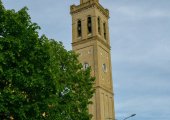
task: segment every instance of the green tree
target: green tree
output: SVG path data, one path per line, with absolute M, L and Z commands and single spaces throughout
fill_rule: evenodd
M 91 116 L 88 112 L 88 105 L 91 103 L 89 99 L 93 96 L 94 90 L 93 88 L 94 78 L 90 76 L 90 68 L 86 70 L 83 70 L 82 67 L 77 58 L 78 56 L 72 51 L 68 51 L 63 47 L 62 43 L 54 40 L 49 39 L 44 35 L 39 38 L 38 31 L 40 28 L 36 23 L 32 23 L 26 7 L 22 9 L 17 12 L 14 10 L 6 10 L 0 0 L 0 118 L 3 120 L 8 120 L 12 119 L 17 120 L 90 120 Z

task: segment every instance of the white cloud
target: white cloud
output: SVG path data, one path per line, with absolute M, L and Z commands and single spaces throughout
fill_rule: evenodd
M 120 16 L 124 17 L 125 21 L 127 19 L 133 20 L 131 19 L 136 20 L 140 20 L 145 19 L 156 18 L 154 19 L 159 18 L 168 18 L 170 17 L 170 13 L 169 11 L 165 9 L 166 10 L 159 8 L 146 8 L 148 7 L 144 8 L 143 6 L 134 6 L 130 5 L 132 6 L 128 5 L 130 6 L 126 5 L 127 6 L 123 5 L 125 6 L 121 5 L 123 6 L 114 6 L 111 10 L 111 12 Z
M 158 17 L 156 18 L 165 17 L 170 17 L 170 12 L 168 11 L 156 10 L 152 10 L 148 12 L 147 11 L 146 16 L 151 17 Z
M 116 104 L 119 105 L 118 110 L 118 111 L 121 110 L 129 110 L 129 112 L 141 112 L 141 113 L 145 111 L 146 112 L 153 112 L 153 110 L 156 110 L 155 113 L 161 110 L 162 111 L 168 111 L 166 112 L 170 113 L 169 109 L 170 107 L 170 102 L 169 104 L 170 98 L 169 96 L 154 96 L 142 95 L 138 95 L 137 97 L 124 100 L 123 100 L 121 104 Z
M 125 116 L 127 116 L 129 114 L 136 113 L 138 117 L 139 116 L 140 116 L 139 119 L 143 118 L 142 117 L 147 119 L 148 120 L 150 119 L 148 118 L 155 118 L 160 119 L 166 117 L 170 114 L 169 107 L 170 109 L 170 102 L 169 104 L 170 98 L 169 96 L 148 96 L 139 94 L 136 98 L 132 98 L 128 99 L 127 98 L 121 101 L 121 105 L 120 103 L 116 103 L 116 111 L 118 112 L 116 116 L 120 118 L 120 117 Z
M 134 119 L 143 120 L 169 120 L 170 118 L 165 118 L 168 113 L 170 114 L 168 108 L 170 108 L 170 98 L 167 96 L 170 96 L 169 81 L 170 77 L 168 72 L 170 72 L 170 56 L 169 58 L 170 50 L 170 44 L 169 39 L 170 27 L 169 29 L 170 21 L 170 12 L 169 6 L 170 0 L 111 0 L 105 1 L 100 0 L 100 1 L 104 7 L 109 9 L 111 18 L 110 21 L 110 26 L 112 53 L 112 60 L 115 96 L 115 101 L 116 115 L 118 119 L 125 117 L 133 113 L 137 113 Z M 42 32 L 46 34 L 48 37 L 63 41 L 63 42 L 66 47 L 71 49 L 71 17 L 69 14 L 69 6 L 74 3 L 78 4 L 79 0 L 75 0 L 69 1 L 68 0 L 58 1 L 51 0 L 47 1 L 43 0 L 31 1 L 15 0 L 11 1 L 3 0 L 8 8 L 22 8 L 25 4 L 30 8 L 29 12 L 34 21 L 38 23 L 42 28 Z M 159 118 L 160 119 L 156 119 L 155 116 Z M 143 117 L 141 116 L 146 116 L 147 118 Z

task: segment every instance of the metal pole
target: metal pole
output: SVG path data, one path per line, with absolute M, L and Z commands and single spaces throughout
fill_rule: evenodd
M 137 114 L 134 114 L 130 115 L 130 116 L 123 119 L 124 120 L 128 119 L 129 118 L 133 117 Z

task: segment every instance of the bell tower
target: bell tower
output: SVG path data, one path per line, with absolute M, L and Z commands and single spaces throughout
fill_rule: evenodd
M 91 73 L 93 77 L 94 75 L 96 79 L 94 87 L 96 91 L 92 99 L 93 103 L 93 104 L 89 106 L 89 111 L 93 116 L 92 120 L 115 120 L 114 103 L 112 80 L 111 55 L 110 57 L 110 43 L 108 22 L 109 16 L 109 11 L 101 6 L 99 2 L 99 0 L 80 0 L 80 5 L 72 5 L 70 8 L 70 12 L 72 16 L 72 47 L 75 52 L 79 54 L 79 59 L 83 66 L 85 70 L 87 66 L 91 66 L 92 71 Z
M 86 3 L 87 2 L 92 0 L 80 0 L 80 4 Z M 100 1 L 98 0 L 93 0 L 98 2 Z

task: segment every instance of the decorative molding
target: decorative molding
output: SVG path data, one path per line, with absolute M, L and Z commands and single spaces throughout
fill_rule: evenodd
M 114 97 L 114 94 L 112 90 L 112 88 L 109 90 L 101 86 L 95 86 L 95 88 L 100 88 L 105 91 L 113 95 Z
M 109 10 L 104 8 L 97 2 L 92 0 L 92 1 L 87 2 L 76 6 L 77 5 L 72 5 L 70 8 L 70 12 L 71 10 L 70 14 L 74 14 L 80 12 L 84 10 L 86 10 L 90 8 L 96 7 L 98 9 L 108 18 L 109 18 Z
M 87 43 L 91 41 L 95 41 L 96 40 L 103 44 L 104 46 L 110 50 L 111 49 L 110 45 L 101 39 L 101 38 L 97 36 L 94 36 L 90 37 L 86 39 L 82 39 L 77 41 L 78 42 L 73 42 L 72 45 L 75 46 L 81 44 Z

